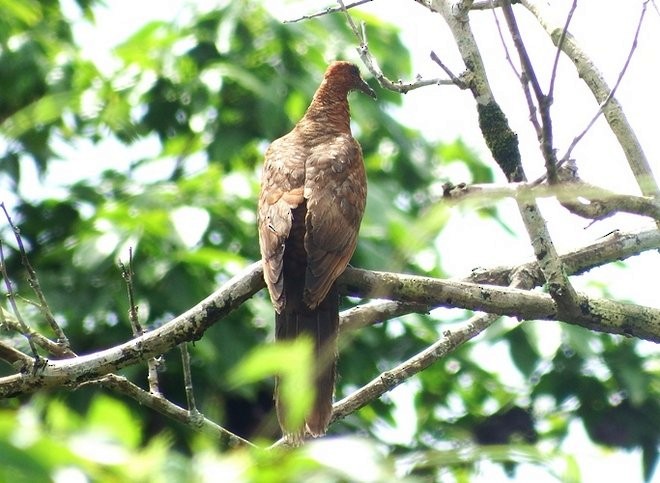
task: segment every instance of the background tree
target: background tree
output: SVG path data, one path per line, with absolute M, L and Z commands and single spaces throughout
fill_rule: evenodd
M 0 38 L 0 132 L 4 137 L 0 173 L 6 207 L 21 235 L 17 240 L 7 222 L 2 233 L 7 300 L 3 314 L 1 379 L 0 476 L 13 481 L 36 481 L 82 472 L 92 479 L 151 479 L 157 474 L 182 479 L 238 470 L 250 481 L 301 479 L 319 471 L 331 478 L 382 480 L 396 474 L 467 479 L 492 460 L 514 476 L 519 465 L 532 463 L 562 480 L 579 480 L 580 465 L 561 445 L 577 420 L 595 445 L 641 450 L 644 476 L 651 479 L 657 461 L 660 420 L 657 347 L 660 335 L 658 310 L 617 303 L 603 283 L 588 301 L 572 288 L 584 271 L 660 247 L 658 229 L 613 235 L 558 259 L 535 198 L 553 196 L 570 210 L 599 219 L 621 209 L 658 219 L 657 187 L 645 160 L 628 141 L 621 141 L 645 196 L 619 196 L 583 183 L 555 154 L 546 78 L 534 85 L 535 53 L 510 43 L 509 55 L 535 108 L 540 150 L 519 153 L 514 132 L 491 90 L 468 19 L 491 2 L 419 2 L 430 15 L 443 15 L 468 71 L 452 73 L 437 55 L 439 79 L 387 80 L 412 78 L 410 58 L 394 26 L 351 9 L 352 26 L 342 11 L 284 25 L 256 2 L 233 2 L 174 23 L 151 21 L 114 48 L 111 65 L 89 58 L 73 34 L 70 16 L 54 1 L 2 3 Z M 361 44 L 362 66 L 380 80 L 379 102 L 352 97 L 352 113 L 369 175 L 369 201 L 353 266 L 366 269 L 422 275 L 428 279 L 389 278 L 353 270 L 345 278 L 345 290 L 355 296 L 391 298 L 396 302 L 375 301 L 345 314 L 345 333 L 339 371 L 337 416 L 330 434 L 365 438 L 318 442 L 325 454 L 350 454 L 340 464 L 318 457 L 314 446 L 291 453 L 227 447 L 241 437 L 253 442 L 277 437 L 272 408 L 272 378 L 262 377 L 304 355 L 256 348 L 273 339 L 272 309 L 259 283 L 255 214 L 258 175 L 266 143 L 288 131 L 303 112 L 329 60 L 340 58 L 359 60 L 354 47 Z M 447 277 L 436 241 L 455 212 L 473 213 L 514 232 L 519 222 L 498 198 L 515 197 L 538 263 L 475 271 L 468 282 L 545 288 L 546 296 L 436 280 Z M 482 159 L 467 140 L 435 142 L 396 120 L 403 93 L 421 88 L 450 89 L 472 99 L 473 113 L 492 157 Z M 147 364 L 140 362 L 181 342 L 196 340 L 190 351 L 196 408 L 207 418 L 180 409 L 188 404 L 181 361 L 173 351 Z M 497 13 L 504 38 L 516 32 L 515 18 L 526 9 L 546 21 L 535 2 L 523 1 L 520 7 L 498 2 Z M 495 365 L 484 366 L 480 352 L 502 348 L 522 383 L 514 384 Z M 632 132 L 616 118 L 616 103 L 594 89 L 616 136 Z M 54 366 L 34 367 L 19 317 L 36 333 L 30 339 Z M 17 241 L 22 241 L 50 310 L 41 307 Z M 535 188 L 525 182 L 524 170 L 543 159 L 547 180 Z M 568 59 L 577 57 L 573 38 L 547 28 Z M 120 346 L 143 329 L 130 316 L 127 285 L 147 335 Z M 93 24 L 98 2 L 78 0 L 79 13 Z M 515 323 L 504 316 L 567 321 L 551 329 L 534 322 Z M 357 460 L 377 462 L 373 474 L 347 473 Z M 222 286 L 194 317 L 177 317 Z M 553 352 L 543 345 L 549 329 L 561 334 Z M 448 166 L 462 166 L 465 180 L 450 176 Z M 375 397 L 408 380 L 396 396 Z M 49 314 L 69 340 L 65 340 L 48 324 Z M 120 347 L 106 361 L 100 350 Z M 440 306 L 457 306 L 466 310 L 432 310 Z M 580 74 L 597 86 L 587 67 Z M 51 367 L 62 368 L 61 379 L 54 378 Z M 412 415 L 401 411 L 412 400 Z M 120 376 L 104 376 L 121 366 Z

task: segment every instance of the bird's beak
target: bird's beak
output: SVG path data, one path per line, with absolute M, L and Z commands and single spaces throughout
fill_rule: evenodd
M 372 88 L 363 80 L 362 81 L 358 87 L 359 90 L 364 93 L 375 99 L 377 98 L 376 94 Z

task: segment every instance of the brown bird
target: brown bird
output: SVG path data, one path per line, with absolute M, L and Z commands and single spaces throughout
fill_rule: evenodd
M 375 98 L 375 93 L 361 77 L 358 68 L 350 62 L 336 61 L 330 65 L 304 116 L 289 133 L 273 142 L 266 151 L 258 209 L 259 240 L 265 279 L 276 314 L 276 340 L 289 340 L 306 333 L 315 343 L 315 398 L 312 409 L 305 422 L 306 427 L 292 428 L 276 388 L 275 396 L 278 418 L 285 437 L 293 441 L 300 441 L 306 429 L 314 437 L 325 434 L 331 416 L 336 369 L 339 298 L 335 282 L 345 269 L 356 247 L 359 228 L 366 202 L 366 179 L 361 148 L 351 134 L 348 92 L 357 89 Z

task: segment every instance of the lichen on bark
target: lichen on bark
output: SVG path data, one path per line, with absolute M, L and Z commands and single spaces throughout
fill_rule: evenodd
M 520 153 L 518 147 L 518 141 L 516 133 L 513 132 L 509 126 L 507 118 L 496 102 L 490 102 L 486 104 L 478 104 L 478 110 L 479 124 L 482 134 L 489 149 L 495 160 L 503 171 L 509 181 L 516 182 L 523 181 Z

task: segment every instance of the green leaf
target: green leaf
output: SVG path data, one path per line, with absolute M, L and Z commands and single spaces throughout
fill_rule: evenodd
M 230 374 L 229 382 L 234 386 L 258 381 L 274 375 L 278 377 L 278 390 L 287 413 L 287 419 L 286 424 L 291 428 L 300 427 L 311 407 L 314 399 L 312 345 L 311 339 L 304 337 L 299 337 L 292 341 L 283 341 L 257 348 L 245 357 L 234 369 Z
M 12 0 L 0 0 L 0 11 L 5 18 L 6 19 L 13 18 L 22 22 L 29 26 L 35 25 L 37 23 L 43 18 L 42 8 L 39 1 L 35 0 L 23 0 L 19 2 Z
M 32 453 L 22 448 L 17 448 L 7 442 L 0 440 L 0 481 L 20 483 L 29 483 L 43 481 L 51 481 L 50 469 L 44 465 L 44 461 L 34 457 Z
M 71 107 L 79 97 L 78 93 L 71 91 L 47 95 L 28 105 L 15 113 L 0 124 L 0 134 L 12 139 L 18 138 L 30 130 L 43 125 L 51 123 L 60 119 L 64 111 Z
M 101 431 L 106 435 L 110 436 L 116 441 L 120 442 L 123 447 L 130 448 L 137 448 L 141 442 L 142 434 L 141 430 L 142 424 L 140 419 L 135 417 L 124 403 L 116 399 L 100 394 L 94 398 L 87 414 L 85 429 L 96 431 Z
M 528 339 L 528 335 L 521 324 L 510 332 L 507 337 L 511 356 L 513 361 L 516 366 L 525 377 L 530 377 L 537 367 L 539 360 L 539 355 Z

